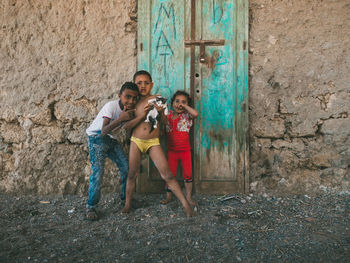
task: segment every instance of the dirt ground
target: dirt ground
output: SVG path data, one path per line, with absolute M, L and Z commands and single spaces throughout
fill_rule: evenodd
M 212 196 L 195 194 L 195 198 L 199 205 L 195 218 L 187 219 L 178 201 L 174 201 L 166 206 L 158 203 L 164 195 L 136 195 L 140 206 L 130 214 L 121 214 L 122 203 L 116 194 L 103 195 L 99 210 L 101 217 L 99 221 L 91 222 L 84 220 L 86 199 L 78 196 L 18 196 L 0 195 L 0 262 L 350 262 L 350 219 L 349 215 L 350 191 L 311 197 L 307 196 L 279 197 L 248 195 Z

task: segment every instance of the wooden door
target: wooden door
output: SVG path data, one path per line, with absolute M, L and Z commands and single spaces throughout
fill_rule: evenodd
M 176 89 L 184 90 L 191 94 L 194 99 L 195 106 L 200 116 L 196 119 L 192 135 L 194 174 L 194 185 L 197 192 L 222 194 L 248 191 L 248 155 L 247 134 L 248 130 L 247 105 L 248 98 L 247 39 L 248 23 L 247 19 L 248 1 L 235 0 L 142 0 L 138 2 L 138 69 L 148 70 L 152 75 L 154 83 L 153 93 L 159 93 L 170 100 Z M 164 183 L 150 161 L 145 159 L 141 173 L 137 182 L 137 192 L 161 192 L 164 187 Z

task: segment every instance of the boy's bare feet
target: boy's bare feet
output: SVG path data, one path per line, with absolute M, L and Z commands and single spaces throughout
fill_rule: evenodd
M 129 206 L 125 206 L 122 210 L 121 212 L 124 213 L 130 213 L 131 211 L 131 207 Z
M 165 205 L 172 201 L 172 194 L 169 192 L 167 192 L 166 195 L 166 199 L 165 200 L 161 200 L 160 203 L 164 205 Z
M 98 215 L 95 209 L 93 208 L 89 209 L 87 209 L 86 218 L 86 220 L 93 221 L 95 221 L 99 219 Z
M 161 200 L 160 203 L 164 205 L 165 205 L 171 202 L 172 200 L 173 199 L 168 199 L 168 198 L 164 200 Z
M 187 197 L 186 195 L 186 198 L 188 202 L 192 207 L 196 207 L 197 205 L 197 204 L 191 197 Z
M 195 213 L 192 209 L 191 207 L 187 207 L 189 208 L 185 208 L 185 211 L 187 218 L 190 218 L 194 216 L 195 214 Z
M 142 203 L 133 198 L 131 201 L 131 205 L 132 209 L 137 209 L 142 207 L 144 205 Z

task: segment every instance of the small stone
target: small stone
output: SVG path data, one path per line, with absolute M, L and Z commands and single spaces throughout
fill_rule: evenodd
M 279 184 L 286 184 L 287 182 L 288 181 L 284 178 L 281 178 L 278 183 Z
M 319 189 L 325 192 L 328 192 L 328 188 L 326 186 L 322 185 L 321 186 L 320 184 Z
M 307 217 L 303 219 L 308 222 L 313 222 L 311 223 L 316 222 L 316 219 L 311 217 Z

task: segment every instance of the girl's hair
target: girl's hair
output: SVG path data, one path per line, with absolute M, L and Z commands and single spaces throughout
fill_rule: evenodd
M 178 90 L 178 92 L 177 90 L 171 99 L 171 105 L 173 105 L 173 103 L 176 97 L 180 95 L 182 95 L 186 97 L 188 102 L 188 105 L 191 106 L 192 106 L 192 99 L 188 93 L 184 91 L 180 90 Z

